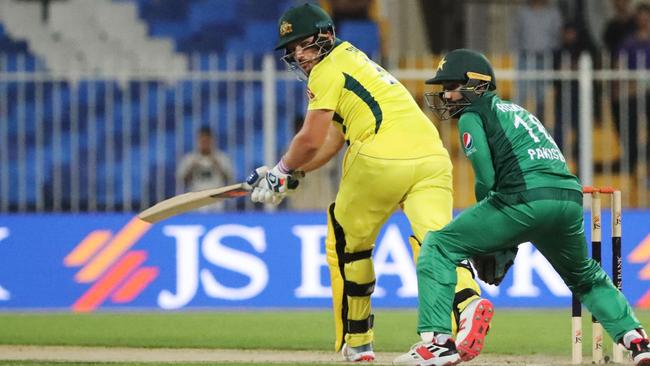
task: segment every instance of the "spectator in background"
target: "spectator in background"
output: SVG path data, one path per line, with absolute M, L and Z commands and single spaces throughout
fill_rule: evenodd
M 548 0 L 530 0 L 519 9 L 515 17 L 515 47 L 518 53 L 518 69 L 522 71 L 548 69 L 552 68 L 552 53 L 559 47 L 562 18 L 558 8 L 554 5 L 550 5 Z M 516 100 L 519 104 L 526 105 L 530 97 L 534 97 L 535 107 L 534 112 L 540 119 L 544 120 L 544 99 L 548 84 L 546 81 L 522 81 L 518 83 Z
M 204 126 L 199 129 L 197 136 L 197 141 L 196 151 L 187 154 L 183 157 L 177 170 L 177 181 L 181 183 L 181 191 L 196 191 L 219 187 L 227 185 L 233 178 L 233 171 L 230 159 L 216 147 L 212 131 L 210 127 Z M 223 210 L 223 203 L 203 207 L 200 211 L 219 211 Z
M 631 172 L 635 172 L 638 161 L 638 140 L 641 133 L 639 129 L 639 108 L 644 108 L 646 116 L 650 116 L 650 96 L 647 86 L 639 84 L 634 80 L 624 83 L 619 82 L 617 87 L 613 91 L 614 100 L 612 106 L 613 119 L 619 135 L 620 142 L 624 149 L 624 156 L 629 166 L 623 165 Z M 650 69 L 650 2 L 641 2 L 636 5 L 635 14 L 636 30 L 623 41 L 616 55 L 616 62 L 621 66 L 632 70 L 637 69 Z M 650 150 L 646 147 L 646 153 Z M 648 158 L 645 159 L 647 166 Z M 645 131 L 646 136 L 649 131 Z
M 604 45 L 612 55 L 616 53 L 621 46 L 623 40 L 634 32 L 636 28 L 635 20 L 630 8 L 630 0 L 612 0 L 611 2 L 614 8 L 615 15 L 606 23 L 603 38 Z
M 554 96 L 556 117 L 553 132 L 554 139 L 565 155 L 572 154 L 566 158 L 571 157 L 578 161 L 579 144 L 575 143 L 579 130 L 579 86 L 577 80 L 554 80 Z M 555 51 L 553 60 L 555 70 L 573 71 L 578 69 L 580 56 L 584 53 L 589 54 L 594 62 L 597 69 L 598 50 L 596 45 L 585 26 L 581 22 L 568 21 L 562 27 L 560 47 Z M 600 111 L 598 103 L 594 103 L 594 120 L 600 120 Z M 594 85 L 594 101 L 599 100 L 600 90 L 599 85 Z M 571 136 L 570 131 L 573 131 L 574 141 L 564 141 Z

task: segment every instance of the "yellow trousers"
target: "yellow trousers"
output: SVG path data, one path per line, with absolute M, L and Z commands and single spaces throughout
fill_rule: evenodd
M 410 240 L 415 260 L 420 251 L 418 242 L 423 239 L 427 231 L 440 229 L 452 220 L 452 166 L 448 156 L 436 155 L 413 159 L 381 159 L 363 155 L 354 144 L 348 149 L 343 165 L 343 175 L 335 201 L 328 210 L 328 233 L 326 241 L 327 258 L 331 276 L 336 336 L 335 349 L 340 350 L 344 342 L 353 347 L 373 342 L 373 335 L 370 297 L 374 289 L 375 275 L 371 256 L 375 241 L 382 226 L 397 208 L 401 207 L 409 221 L 416 240 Z M 470 269 L 458 266 L 457 307 L 461 309 L 481 293 L 474 279 Z

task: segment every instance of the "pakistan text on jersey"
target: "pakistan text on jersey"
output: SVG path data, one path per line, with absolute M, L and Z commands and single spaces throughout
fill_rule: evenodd
M 514 112 L 525 111 L 525 109 L 516 104 L 510 103 L 497 103 L 496 106 L 501 112 Z
M 540 148 L 528 149 L 528 153 L 531 160 L 538 160 L 542 159 L 551 160 L 559 160 L 565 163 L 565 159 L 559 149 L 555 148 L 548 148 L 542 147 Z

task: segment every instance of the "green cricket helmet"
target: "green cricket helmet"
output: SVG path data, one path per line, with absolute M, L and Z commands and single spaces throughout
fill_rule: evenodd
M 308 73 L 301 65 L 307 62 L 322 58 L 328 54 L 333 48 L 334 44 L 334 26 L 331 17 L 321 8 L 312 4 L 307 3 L 301 6 L 291 8 L 283 14 L 278 23 L 279 38 L 275 50 L 285 49 L 285 55 L 281 58 L 288 66 L 290 70 L 296 72 L 301 80 L 306 80 Z M 300 62 L 295 58 L 293 52 L 289 52 L 286 47 L 293 42 L 302 40 L 314 36 L 314 42 L 304 47 L 315 47 L 318 51 L 314 58 Z M 325 35 L 331 33 L 331 37 Z
M 334 30 L 333 22 L 330 16 L 321 8 L 312 4 L 306 3 L 304 5 L 290 8 L 283 14 L 278 23 L 279 39 L 276 45 L 276 50 L 284 48 L 291 42 L 330 31 Z
M 470 105 L 486 91 L 496 89 L 496 80 L 493 69 L 490 63 L 484 55 L 478 52 L 467 49 L 457 49 L 448 53 L 439 63 L 434 77 L 425 81 L 426 84 L 458 84 L 460 87 L 459 91 L 463 97 L 461 100 L 454 101 L 444 98 L 445 90 L 438 92 L 425 93 L 425 98 L 429 108 L 435 112 L 441 120 L 449 119 L 460 114 L 464 108 Z

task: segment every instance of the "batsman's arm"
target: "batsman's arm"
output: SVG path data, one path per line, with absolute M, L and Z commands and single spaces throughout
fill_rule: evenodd
M 475 192 L 476 200 L 479 201 L 485 198 L 490 190 L 494 187 L 495 181 L 495 173 L 490 150 L 486 135 L 482 125 L 482 119 L 475 113 L 466 113 L 461 116 L 458 126 L 461 142 L 461 146 L 465 154 L 471 162 L 475 175 Z M 469 134 L 471 143 L 470 146 L 465 146 L 463 139 L 465 133 Z
M 310 162 L 317 154 L 319 150 L 323 145 L 328 135 L 328 129 L 333 119 L 334 110 L 318 109 L 314 110 L 308 110 L 302 127 L 293 139 L 287 152 L 280 161 L 289 170 L 295 170 Z
M 327 132 L 327 136 L 324 143 L 313 158 L 299 169 L 305 172 L 308 172 L 316 170 L 326 164 L 332 157 L 338 153 L 345 143 L 345 138 L 341 130 L 334 123 L 330 123 L 330 126 Z

